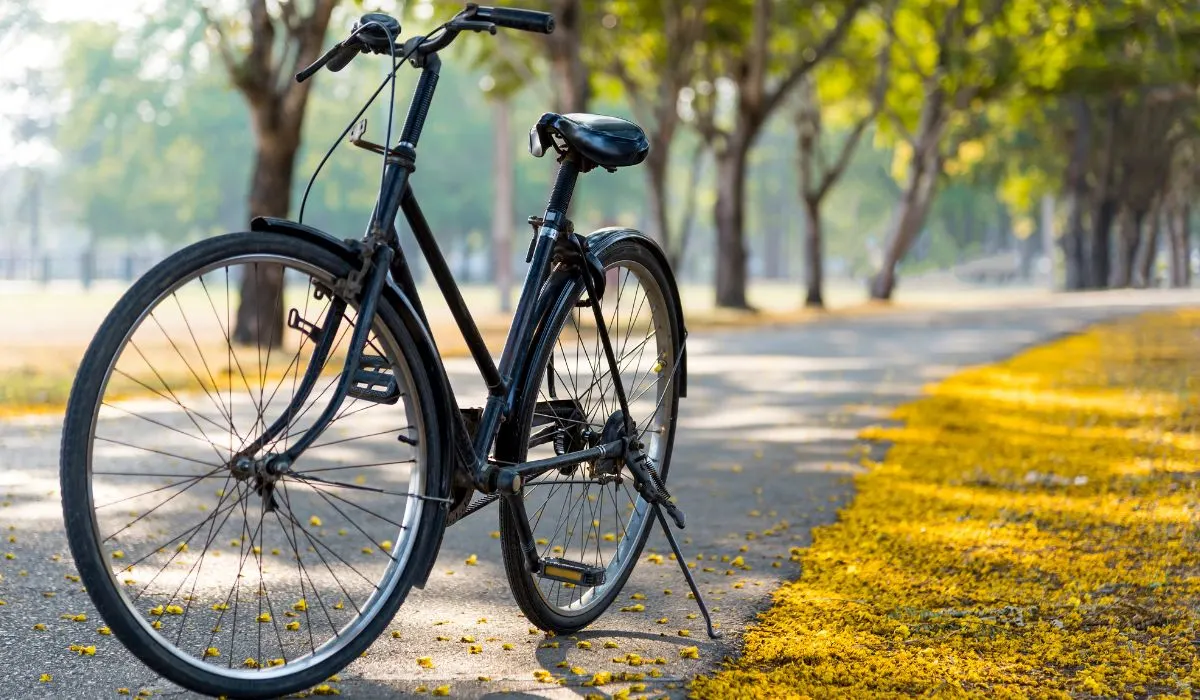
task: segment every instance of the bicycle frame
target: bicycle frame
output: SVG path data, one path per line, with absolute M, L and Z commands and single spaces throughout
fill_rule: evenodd
M 441 63 L 436 51 L 419 55 L 413 60 L 422 69 L 398 145 L 382 149 L 386 162 L 381 189 L 366 232 L 359 244 L 363 267 L 336 285 L 334 298 L 359 296 L 358 318 L 340 381 L 332 399 L 316 422 L 286 452 L 269 458 L 269 471 L 285 473 L 331 422 L 346 399 L 373 321 L 378 299 L 389 275 L 411 304 L 428 332 L 429 324 L 393 223 L 402 211 L 486 385 L 489 395 L 471 445 L 469 472 L 476 491 L 504 496 L 516 512 L 528 564 L 535 572 L 539 565 L 521 494 L 522 482 L 548 470 L 625 453 L 628 440 L 619 439 L 580 451 L 517 465 L 490 464 L 488 456 L 504 416 L 515 406 L 522 383 L 513 375 L 522 365 L 537 324 L 537 306 L 540 290 L 549 276 L 555 244 L 561 235 L 573 233 L 566 214 L 580 170 L 577 162 L 569 158 L 562 160 L 530 257 L 530 262 L 498 366 L 494 361 L 465 302 L 418 203 L 409 180 L 415 169 L 417 145 L 436 89 Z M 316 350 L 291 406 L 263 434 L 237 456 L 246 459 L 286 428 L 296 410 L 306 401 L 342 318 L 331 312 L 316 341 Z M 617 364 L 591 276 L 581 271 L 624 416 L 630 416 Z M 451 398 L 455 437 L 468 434 L 456 401 Z

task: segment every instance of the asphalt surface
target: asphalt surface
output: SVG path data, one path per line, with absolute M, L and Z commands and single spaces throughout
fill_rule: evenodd
M 383 637 L 332 684 L 345 698 L 393 697 L 448 685 L 454 697 L 574 697 L 630 687 L 625 682 L 590 688 L 579 685 L 597 671 L 662 674 L 645 680 L 647 693 L 683 696 L 686 680 L 737 653 L 739 634 L 770 601 L 771 590 L 800 573 L 788 550 L 809 544 L 811 528 L 829 522 L 852 495 L 852 477 L 867 448 L 855 440 L 861 427 L 886 420 L 888 408 L 917 396 L 923 386 L 967 365 L 1004 358 L 1021 348 L 1104 319 L 1166 305 L 1200 303 L 1200 294 L 1150 292 L 1054 298 L 1021 308 L 896 313 L 788 327 L 694 334 L 689 341 L 690 396 L 683 402 L 670 483 L 689 520 L 683 546 L 699 580 L 726 639 L 709 641 L 676 564 L 665 557 L 660 565 L 643 558 L 619 600 L 644 593 L 644 612 L 608 612 L 586 632 L 548 641 L 521 616 L 504 582 L 494 505 L 449 529 L 427 588 L 413 592 Z M 102 623 L 77 581 L 63 533 L 57 468 L 60 419 L 51 415 L 0 421 L 0 554 L 0 601 L 0 693 L 5 697 L 116 697 L 118 687 L 157 695 L 190 696 L 145 669 L 115 638 L 97 633 Z M 481 394 L 467 364 L 457 360 L 450 365 L 464 403 Z M 646 552 L 668 553 L 664 538 L 655 532 Z M 566 686 L 536 680 L 535 671 L 567 679 Z M 626 654 L 666 663 L 630 667 Z M 73 653 L 70 645 L 95 645 L 95 656 Z M 680 649 L 698 646 L 698 659 L 681 659 Z M 483 651 L 474 654 L 462 637 L 473 637 Z M 739 556 L 749 568 L 732 568 L 727 560 Z M 433 668 L 419 667 L 417 657 L 432 657 Z M 61 616 L 81 614 L 88 618 L 80 623 Z

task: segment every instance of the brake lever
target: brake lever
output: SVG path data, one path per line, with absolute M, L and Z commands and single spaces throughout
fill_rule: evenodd
M 462 31 L 487 32 L 492 35 L 496 35 L 498 26 L 493 23 L 485 21 L 464 19 L 456 19 L 447 25 L 448 28 L 458 31 Z
M 342 43 L 339 42 L 318 59 L 295 75 L 296 82 L 301 83 L 305 81 L 311 77 L 329 62 L 342 48 Z
M 323 67 L 327 65 L 332 72 L 337 72 L 345 68 L 362 49 L 361 44 L 355 40 L 354 35 L 336 44 L 317 60 L 296 74 L 295 78 L 297 82 L 303 82 L 310 78 Z

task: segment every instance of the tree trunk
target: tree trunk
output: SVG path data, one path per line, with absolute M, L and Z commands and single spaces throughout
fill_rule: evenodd
M 696 207 L 696 195 L 704 164 L 704 156 L 708 146 L 702 141 L 697 144 L 692 156 L 688 184 L 684 197 L 682 216 L 677 244 L 674 248 L 666 251 L 669 263 L 677 275 L 682 274 L 682 266 L 695 219 Z
M 823 234 L 820 213 L 821 202 L 817 199 L 806 196 L 803 200 L 805 216 L 805 253 L 806 293 L 805 306 L 812 308 L 824 308 L 823 293 Z
M 924 225 L 932 201 L 941 167 L 941 139 L 945 125 L 943 118 L 945 96 L 942 88 L 934 87 L 927 93 L 918 125 L 907 182 L 884 244 L 884 253 L 882 265 L 870 284 L 870 298 L 877 300 L 890 300 L 895 286 L 895 268 L 908 252 Z
M 506 97 L 493 101 L 494 121 L 493 125 L 494 155 L 492 180 L 494 184 L 492 227 L 493 256 L 495 268 L 494 279 L 499 297 L 499 310 L 505 313 L 511 312 L 512 302 L 512 243 L 514 235 L 514 220 L 515 214 L 513 198 L 514 160 L 513 144 L 509 133 L 510 129 L 511 103 Z
M 1103 289 L 1109 284 L 1111 271 L 1110 252 L 1112 245 L 1112 226 L 1118 212 L 1118 203 L 1116 195 L 1116 170 L 1119 124 L 1121 112 L 1121 102 L 1119 98 L 1111 98 L 1107 103 L 1103 144 L 1097 178 L 1099 184 L 1093 200 L 1096 209 L 1092 217 L 1092 229 L 1086 242 L 1088 261 L 1085 271 L 1085 287 L 1091 289 Z
M 287 217 L 290 208 L 292 175 L 299 144 L 298 130 L 276 128 L 272 131 L 266 131 L 272 120 L 266 115 L 255 113 L 255 123 L 258 142 L 248 204 L 251 217 L 262 216 Z M 241 286 L 241 300 L 238 307 L 232 340 L 239 343 L 257 345 L 261 347 L 278 347 L 282 342 L 284 324 L 283 267 L 276 265 L 259 264 L 245 268 Z
M 233 83 L 247 99 L 257 148 L 248 203 L 249 215 L 287 217 L 290 209 L 291 183 L 311 82 L 297 83 L 293 78 L 296 70 L 311 63 L 318 57 L 336 0 L 318 0 L 307 4 L 310 10 L 307 14 L 300 12 L 294 2 L 276 3 L 279 16 L 274 18 L 265 0 L 247 0 L 248 28 L 251 41 L 243 56 L 236 58 L 221 22 L 212 20 L 206 12 L 201 12 L 217 36 L 217 52 Z M 273 346 L 281 345 L 284 325 L 283 304 L 284 270 L 276 265 L 251 266 L 243 278 L 235 328 L 231 338 L 240 343 Z
M 1141 227 L 1139 244 L 1136 250 L 1135 261 L 1132 279 L 1133 286 L 1137 288 L 1147 288 L 1156 286 L 1153 273 L 1159 245 L 1159 220 L 1160 202 L 1156 201 L 1152 206 L 1149 215 L 1145 217 Z
M 1144 215 L 1140 212 L 1133 212 L 1127 207 L 1123 207 L 1118 217 L 1118 228 L 1116 254 L 1108 285 L 1112 288 L 1125 288 L 1131 285 L 1134 257 L 1139 237 L 1140 225 Z
M 1105 197 L 1101 201 L 1093 218 L 1093 225 L 1088 242 L 1089 263 L 1087 267 L 1088 276 L 1086 281 L 1088 289 L 1103 289 L 1108 287 L 1111 268 L 1112 228 L 1116 219 L 1117 203 L 1113 198 Z
M 555 15 L 556 24 L 554 32 L 546 38 L 550 62 L 557 110 L 562 113 L 584 112 L 590 97 L 589 74 L 580 52 L 584 22 L 584 0 L 552 0 L 551 11 Z
M 649 203 L 651 211 L 651 219 L 655 228 L 651 233 L 670 257 L 672 249 L 670 237 L 668 190 L 669 144 L 653 143 L 644 165 L 650 191 Z
M 1179 203 L 1167 215 L 1167 227 L 1170 243 L 1171 256 L 1170 261 L 1170 282 L 1172 287 L 1181 288 L 1190 286 L 1190 267 L 1189 224 L 1188 220 L 1190 213 L 1188 205 L 1184 203 Z
M 746 294 L 747 257 L 743 233 L 747 149 L 736 135 L 730 138 L 724 149 L 716 154 L 717 176 L 717 196 L 714 209 L 714 223 L 717 230 L 716 291 L 716 303 L 719 307 L 749 309 Z
M 1084 231 L 1084 211 L 1087 201 L 1087 167 L 1091 147 L 1092 133 L 1091 111 L 1083 97 L 1075 97 L 1071 100 L 1075 132 L 1072 141 L 1071 159 L 1068 166 L 1065 188 L 1069 201 L 1068 223 L 1061 239 L 1064 255 L 1064 288 L 1069 291 L 1079 290 L 1086 287 Z
M 940 170 L 940 157 L 937 144 L 925 147 L 926 154 L 922 157 L 914 157 L 909 169 L 909 178 L 884 245 L 884 256 L 880 269 L 871 282 L 870 297 L 876 300 L 890 300 L 895 286 L 895 268 L 912 246 L 923 227 L 935 190 L 936 183 Z M 938 134 L 928 134 L 927 138 L 940 139 L 940 129 Z
M 1082 290 L 1086 288 L 1086 271 L 1087 263 L 1085 258 L 1083 210 L 1085 206 L 1085 199 L 1077 190 L 1070 193 L 1069 211 L 1067 226 L 1061 239 L 1064 257 L 1064 289 L 1068 291 Z
M 870 289 L 871 298 L 877 300 L 890 300 L 895 288 L 895 268 L 908 252 L 922 229 L 929 206 L 932 200 L 937 173 L 921 172 L 915 176 L 913 180 L 907 187 L 885 244 L 884 258 L 880 269 L 872 281 Z

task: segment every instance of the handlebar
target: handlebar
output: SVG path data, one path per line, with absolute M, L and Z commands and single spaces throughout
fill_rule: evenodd
M 483 6 L 468 3 L 462 11 L 442 27 L 441 33 L 434 38 L 415 37 L 404 44 L 404 55 L 435 53 L 448 45 L 463 31 L 487 31 L 494 34 L 496 26 L 544 34 L 551 34 L 556 26 L 552 13 L 515 8 Z M 340 71 L 361 52 L 387 53 L 391 50 L 383 44 L 384 38 L 362 34 L 369 24 L 384 24 L 390 30 L 395 29 L 390 39 L 398 41 L 400 26 L 396 20 L 380 13 L 365 14 L 348 38 L 337 44 L 313 63 L 296 74 L 296 82 L 304 82 L 326 65 L 332 73 Z M 414 40 L 420 43 L 413 47 Z
M 551 34 L 555 27 L 555 17 L 550 13 L 525 9 L 467 5 L 467 12 L 472 19 L 489 22 L 496 26 L 538 33 Z M 470 14 L 473 6 L 474 13 Z

